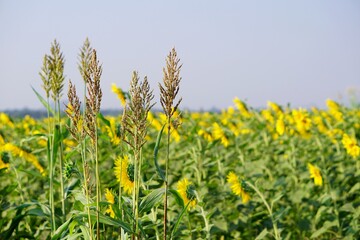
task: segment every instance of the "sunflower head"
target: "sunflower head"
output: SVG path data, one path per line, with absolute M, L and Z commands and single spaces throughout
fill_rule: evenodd
M 197 200 L 196 201 L 195 187 L 187 178 L 183 178 L 185 179 L 180 180 L 177 185 L 178 191 L 184 202 L 184 203 L 185 206 L 189 205 L 189 209 L 193 208 L 196 206 Z
M 115 198 L 112 192 L 107 188 L 105 191 L 105 197 L 108 203 L 113 204 L 115 203 Z M 111 218 L 114 218 L 115 216 L 115 214 L 112 208 L 112 205 L 109 205 L 107 211 L 106 209 L 106 213 L 109 213 Z
M 129 162 L 128 156 L 124 156 L 123 158 L 120 157 L 115 160 L 115 164 L 114 171 L 116 177 L 121 186 L 124 190 L 126 193 L 131 194 L 133 190 L 134 186 L 134 166 L 133 164 Z
M 323 185 L 323 181 L 320 170 L 319 168 L 315 166 L 310 163 L 307 164 L 310 175 L 311 176 L 309 177 L 314 179 L 314 184 L 318 186 L 322 186 Z
M 249 203 L 250 197 L 249 192 L 251 192 L 251 190 L 245 180 L 242 180 L 240 183 L 238 177 L 234 172 L 230 172 L 227 176 L 227 181 L 230 185 L 230 187 L 233 193 L 236 195 L 241 197 L 243 203 L 246 204 L 248 201 Z

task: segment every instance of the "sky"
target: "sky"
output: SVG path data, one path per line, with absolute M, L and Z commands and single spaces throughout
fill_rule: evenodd
M 218 1 L 204 0 L 160 1 L 156 0 L 122 1 L 98 1 L 0 0 L 0 110 L 19 109 L 25 108 L 38 109 L 43 107 L 32 91 L 31 86 L 44 95 L 39 74 L 44 55 L 49 53 L 51 44 L 55 38 L 59 42 L 66 61 L 65 65 L 66 85 L 62 102 L 66 103 L 67 83 L 70 78 L 78 87 L 79 95 L 82 82 L 77 66 L 79 50 L 87 36 L 93 48 L 97 49 L 98 57 L 103 66 L 101 85 L 103 93 L 102 109 L 121 109 L 119 101 L 111 91 L 112 82 L 127 91 L 133 70 L 138 71 L 141 79 L 146 75 L 155 94 L 156 107 L 160 109 L 158 83 L 162 81 L 162 72 L 167 54 L 175 46 L 182 65 L 180 91 L 183 101 L 180 107 L 195 110 L 206 110 L 214 108 L 223 108 L 233 105 L 232 101 L 236 96 L 253 107 L 264 107 L 269 100 L 284 105 L 289 103 L 294 107 L 324 107 L 326 99 L 330 98 L 346 104 L 350 88 L 360 97 L 360 1 L 356 0 L 301 0 Z

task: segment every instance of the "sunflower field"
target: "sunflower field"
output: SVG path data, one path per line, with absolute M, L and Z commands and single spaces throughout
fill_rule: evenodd
M 174 48 L 167 55 L 163 81 L 160 85 L 160 97 L 154 96 L 146 78 L 141 81 L 138 73 L 134 71 L 128 92 L 114 84 L 111 89 L 115 97 L 119 97 L 119 108 L 123 112 L 118 116 L 104 116 L 101 112 L 101 99 L 103 92 L 100 82 L 102 69 L 95 51 L 86 40 L 80 51 L 79 68 L 85 84 L 84 93 L 79 94 L 74 84 L 69 82 L 67 93 L 63 93 L 64 81 L 64 60 L 58 43 L 54 41 L 40 71 L 43 91 L 33 89 L 49 116 L 38 120 L 28 116 L 22 118 L 14 118 L 0 112 L 0 239 L 360 239 L 360 110 L 359 106 L 347 107 L 330 99 L 326 100 L 327 109 L 307 109 L 282 106 L 269 101 L 265 109 L 254 109 L 238 98 L 233 99 L 233 104 L 220 112 L 189 112 L 181 109 L 181 64 Z M 162 111 L 152 111 L 154 101 L 161 103 Z M 61 110 L 63 102 L 67 102 L 65 111 Z

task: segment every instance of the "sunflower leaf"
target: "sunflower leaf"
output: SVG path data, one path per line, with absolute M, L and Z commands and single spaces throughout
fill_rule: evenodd
M 98 113 L 97 116 L 104 122 L 107 127 L 110 127 L 110 121 L 105 118 L 102 113 Z
M 52 113 L 53 116 L 55 116 L 55 112 L 54 111 L 45 99 L 31 86 L 32 89 L 40 101 L 48 111 Z
M 139 208 L 139 212 L 141 213 L 146 212 L 152 209 L 158 202 L 162 200 L 162 197 L 165 192 L 165 190 L 164 188 L 160 188 L 153 191 L 151 193 L 144 197 L 144 198 L 140 204 Z
M 187 205 L 184 207 L 183 208 L 178 217 L 171 233 L 171 235 L 170 239 L 173 239 L 174 234 L 175 234 L 178 227 L 184 214 L 186 211 L 190 203 L 190 200 Z
M 154 160 L 157 172 L 163 181 L 165 181 L 165 179 L 164 170 L 160 168 L 158 161 L 158 152 L 160 145 L 162 134 L 164 129 L 166 125 L 167 124 L 164 124 L 161 129 L 159 133 L 158 134 L 154 150 Z
M 63 232 L 67 230 L 69 225 L 72 220 L 72 217 L 70 218 L 64 223 L 59 227 L 58 228 L 55 232 L 52 238 L 50 239 L 52 240 L 56 240 L 60 238 Z
M 168 190 L 174 197 L 177 204 L 180 205 L 181 208 L 184 208 L 184 202 L 182 198 L 176 190 L 171 189 L 169 190 Z

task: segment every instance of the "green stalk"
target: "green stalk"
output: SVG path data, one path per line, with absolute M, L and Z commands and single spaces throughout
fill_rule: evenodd
M 92 225 L 90 211 L 90 202 L 89 187 L 87 183 L 87 179 L 88 177 L 86 171 L 86 138 L 85 136 L 81 143 L 82 149 L 82 155 L 83 171 L 85 188 L 85 192 L 87 204 L 88 221 L 90 233 L 90 240 L 94 239 L 93 238 L 92 229 Z M 85 119 L 85 112 L 86 104 L 87 98 L 86 100 L 87 85 L 85 80 L 84 83 L 84 91 L 83 118 L 83 122 Z
M 170 122 L 171 120 L 169 116 L 168 118 L 168 124 L 167 143 L 167 154 L 165 166 L 165 188 L 164 207 L 164 240 L 168 239 L 167 238 L 167 199 L 168 193 L 167 195 L 168 189 L 168 171 L 169 161 L 170 143 L 170 133 L 171 127 Z
M 96 119 L 95 122 L 95 138 L 94 142 L 95 154 L 95 161 L 96 167 L 95 165 L 96 179 L 96 207 L 97 215 L 96 213 L 97 225 L 97 239 L 99 240 L 100 238 L 100 224 L 99 217 L 100 209 L 99 205 L 100 199 L 100 181 L 99 172 L 98 153 L 98 148 L 97 144 L 98 140 L 97 132 L 97 128 Z
M 86 140 L 84 139 L 81 144 L 81 152 L 83 168 L 83 175 L 85 188 L 85 192 L 87 204 L 86 209 L 87 209 L 88 219 L 89 229 L 91 230 L 92 228 L 91 217 L 90 212 L 90 208 L 89 191 L 87 181 L 86 165 L 85 152 L 86 154 L 85 142 Z M 90 240 L 94 239 L 92 238 L 93 236 L 92 231 L 89 231 L 90 233 Z
M 186 211 L 187 219 L 188 228 L 190 232 L 190 238 L 193 239 L 192 233 L 191 229 L 192 229 L 191 225 L 190 216 L 188 212 L 189 211 Z
M 50 157 L 50 170 L 49 174 L 50 180 L 50 198 L 51 216 L 51 223 L 52 229 L 51 227 L 52 233 L 51 235 L 53 236 L 53 234 L 56 228 L 55 219 L 55 212 L 54 203 L 54 199 L 53 194 L 54 196 L 53 187 L 53 157 Z
M 201 211 L 201 216 L 203 217 L 205 226 L 206 234 L 206 239 L 210 239 L 210 226 L 208 221 L 206 217 L 205 211 L 204 211 L 203 207 L 200 207 Z M 189 220 L 190 222 L 190 219 Z
M 252 188 L 259 196 L 263 202 L 267 209 L 272 222 L 274 232 L 274 236 L 276 240 L 280 240 L 281 238 L 281 237 L 276 224 L 274 220 L 273 215 L 272 209 L 267 202 L 263 195 L 258 189 L 257 187 L 256 187 L 252 184 L 250 182 L 246 182 L 246 184 Z
M 60 112 L 60 102 L 58 98 L 57 103 L 57 119 L 59 127 L 60 135 L 60 142 L 59 149 L 60 147 L 59 156 L 60 174 L 60 182 L 61 194 L 62 212 L 62 218 L 64 223 L 66 220 L 65 203 L 64 190 L 63 171 L 63 145 L 61 121 Z
M 121 182 L 121 178 L 120 176 L 119 187 L 118 203 L 118 206 L 121 214 L 121 218 L 120 218 L 123 222 L 123 216 L 124 212 L 123 214 L 122 203 L 122 193 Z M 123 228 L 118 229 L 120 230 L 120 234 L 119 239 L 121 240 L 121 239 Z M 120 172 L 121 174 L 123 170 L 122 169 L 122 164 L 120 164 Z
M 53 147 L 53 142 L 54 142 L 51 135 L 51 131 L 50 114 L 49 109 L 47 109 L 48 125 L 48 142 L 49 140 L 48 149 L 48 155 L 50 164 L 49 167 L 49 185 L 50 183 L 49 190 L 49 201 L 51 212 L 51 235 L 52 237 L 56 228 L 55 215 L 54 199 L 53 184 L 53 153 L 52 155 Z M 49 97 L 47 97 L 47 102 L 49 107 L 50 106 L 49 101 Z
M 139 230 L 138 224 L 139 218 L 139 213 L 138 209 L 139 205 L 139 197 L 140 185 L 141 173 L 142 157 L 142 153 L 141 149 L 138 149 L 137 151 L 137 155 L 136 166 L 137 164 L 136 178 L 135 185 L 136 183 L 135 202 L 135 221 L 136 219 L 135 225 L 136 223 L 135 228 L 137 236 L 139 236 L 138 230 Z
M 137 226 L 138 221 L 137 204 L 137 200 L 138 196 L 137 192 L 138 186 L 138 157 L 137 146 L 135 146 L 134 153 L 134 179 L 135 185 L 134 183 L 133 198 L 133 213 L 135 221 L 133 224 L 134 232 L 132 236 L 132 239 L 136 239 L 138 224 Z
M 121 215 L 121 220 L 123 220 L 123 214 L 121 200 L 122 202 L 122 195 L 121 182 L 121 178 L 120 176 L 119 187 L 119 193 L 118 202 L 119 208 Z M 121 240 L 121 236 L 122 228 L 118 229 L 120 230 L 120 234 L 119 239 Z M 122 167 L 120 164 L 120 172 L 122 172 Z

